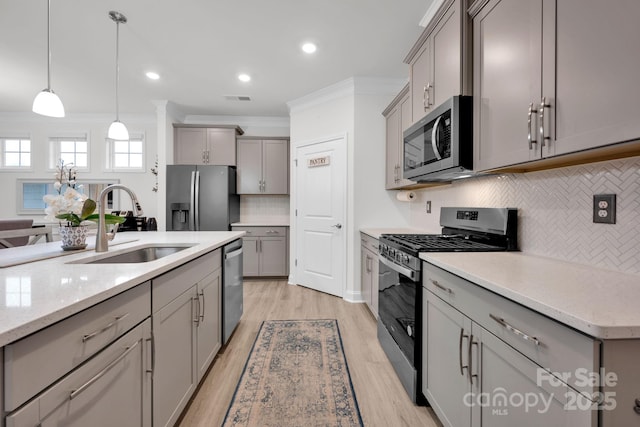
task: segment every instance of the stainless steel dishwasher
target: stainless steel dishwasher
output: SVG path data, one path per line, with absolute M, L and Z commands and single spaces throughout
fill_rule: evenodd
M 222 341 L 223 345 L 227 343 L 238 323 L 243 313 L 243 258 L 242 239 L 238 239 L 228 244 L 223 247 L 223 260 L 224 258 L 223 273 L 222 306 Z

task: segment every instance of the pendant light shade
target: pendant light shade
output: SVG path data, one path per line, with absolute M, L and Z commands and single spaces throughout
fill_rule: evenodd
M 35 97 L 32 108 L 32 111 L 38 114 L 45 116 L 60 118 L 65 116 L 64 107 L 60 99 L 51 89 L 46 88 Z
M 110 11 L 109 16 L 116 24 L 116 67 L 115 71 L 116 79 L 116 118 L 109 128 L 107 138 L 114 140 L 129 140 L 129 134 L 125 125 L 119 119 L 119 24 L 127 22 L 127 18 L 121 13 L 114 11 Z
M 114 140 L 122 140 L 126 141 L 129 140 L 129 135 L 128 131 L 126 127 L 123 123 L 117 120 L 112 122 L 108 130 L 108 138 Z
M 51 88 L 51 60 L 50 37 L 50 0 L 48 0 L 47 3 L 47 87 L 35 97 L 32 108 L 32 111 L 41 115 L 60 118 L 65 116 L 65 113 L 63 105 L 59 97 L 55 94 Z

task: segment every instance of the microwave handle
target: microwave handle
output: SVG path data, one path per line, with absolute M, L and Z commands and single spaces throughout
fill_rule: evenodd
M 436 120 L 432 129 L 432 138 L 431 140 L 433 151 L 438 161 L 442 159 L 441 154 L 438 150 L 438 146 L 437 144 L 439 136 L 438 127 L 439 123 L 443 116 L 439 116 Z

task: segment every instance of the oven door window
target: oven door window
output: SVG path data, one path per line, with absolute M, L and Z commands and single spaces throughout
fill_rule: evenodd
M 417 294 L 416 289 L 420 284 L 411 280 L 382 263 L 379 263 L 379 315 L 382 322 L 408 360 L 415 366 L 414 361 L 416 330 L 416 302 Z
M 448 111 L 404 138 L 404 170 L 407 171 L 451 157 L 451 111 Z

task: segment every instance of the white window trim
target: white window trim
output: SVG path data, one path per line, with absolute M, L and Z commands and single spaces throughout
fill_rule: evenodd
M 147 154 L 146 145 L 146 136 L 144 132 L 130 132 L 130 140 L 142 140 L 142 163 L 141 167 L 114 167 L 114 141 L 106 137 L 106 154 L 105 159 L 104 172 L 137 173 L 146 173 L 146 158 Z
M 14 135 L 8 136 L 0 136 L 0 172 L 33 172 L 34 168 L 34 152 L 33 150 L 34 146 L 33 141 L 30 135 L 23 134 L 19 136 Z M 8 167 L 4 165 L 5 143 L 6 139 L 29 140 L 30 142 L 30 148 L 31 161 L 29 167 L 18 166 L 20 167 L 12 166 L 8 166 Z
M 78 167 L 75 165 L 77 172 L 91 172 L 91 148 L 90 133 L 88 132 L 83 133 L 75 132 L 68 132 L 70 133 L 51 135 L 48 137 L 49 149 L 49 153 L 47 171 L 55 171 L 59 165 L 60 157 L 60 147 L 59 143 L 61 140 L 74 141 L 87 141 L 87 167 Z

